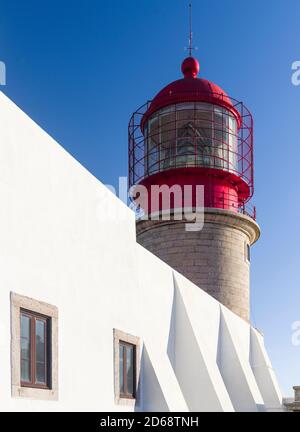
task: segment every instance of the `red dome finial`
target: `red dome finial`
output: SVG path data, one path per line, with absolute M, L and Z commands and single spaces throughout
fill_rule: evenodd
M 191 77 L 196 78 L 199 72 L 200 68 L 200 66 L 198 60 L 193 57 L 189 56 L 191 57 L 187 57 L 182 63 L 181 68 L 183 74 L 185 78 Z

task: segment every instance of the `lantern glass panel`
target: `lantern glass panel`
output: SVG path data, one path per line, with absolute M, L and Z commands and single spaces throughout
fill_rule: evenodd
M 234 172 L 238 172 L 237 141 L 237 125 L 235 117 L 226 109 L 209 103 L 183 103 L 168 107 L 154 113 L 148 121 L 146 130 L 146 170 L 148 175 L 163 170 L 179 167 L 207 167 Z

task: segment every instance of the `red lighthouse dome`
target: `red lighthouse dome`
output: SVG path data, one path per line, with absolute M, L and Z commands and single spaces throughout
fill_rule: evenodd
M 149 192 L 148 213 L 165 210 L 160 200 L 153 206 L 150 190 L 153 185 L 181 186 L 190 185 L 194 187 L 198 185 L 204 185 L 204 207 L 221 208 L 237 212 L 244 208 L 245 204 L 253 195 L 253 147 L 252 118 L 250 113 L 243 104 L 229 97 L 219 86 L 198 76 L 200 68 L 198 61 L 192 57 L 188 57 L 182 62 L 181 69 L 184 77 L 172 82 L 159 91 L 152 101 L 147 103 L 133 114 L 129 126 L 129 182 L 131 186 L 137 184 L 145 186 Z M 170 208 L 179 207 L 171 198 Z
M 159 109 L 175 103 L 190 102 L 204 102 L 213 103 L 228 109 L 230 111 L 236 116 L 238 123 L 240 123 L 240 116 L 237 110 L 235 110 L 231 101 L 227 94 L 217 85 L 203 78 L 198 78 L 200 67 L 198 60 L 193 57 L 187 57 L 182 63 L 181 68 L 184 78 L 174 81 L 163 88 L 153 99 L 146 113 L 142 123 L 154 112 Z

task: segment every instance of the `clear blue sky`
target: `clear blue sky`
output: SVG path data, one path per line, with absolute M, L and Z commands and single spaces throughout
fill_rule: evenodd
M 186 54 L 183 48 L 187 45 L 188 0 L 87 0 L 83 1 L 69 0 L 2 0 L 0 18 L 0 60 L 5 61 L 7 68 L 7 86 L 0 88 L 90 171 L 104 183 L 117 184 L 118 177 L 127 175 L 127 124 L 132 111 L 154 95 L 165 84 L 180 77 L 180 63 Z M 264 332 L 267 348 L 284 393 L 292 394 L 291 385 L 300 384 L 300 346 L 293 346 L 291 340 L 291 323 L 300 319 L 299 272 L 300 268 L 299 220 L 300 142 L 300 88 L 291 85 L 291 62 L 300 59 L 299 39 L 300 9 L 299 0 L 246 1 L 234 0 L 193 0 L 194 36 L 202 76 L 215 82 L 236 99 L 243 100 L 255 117 L 255 176 L 256 186 L 255 201 L 262 237 L 252 251 L 252 322 Z

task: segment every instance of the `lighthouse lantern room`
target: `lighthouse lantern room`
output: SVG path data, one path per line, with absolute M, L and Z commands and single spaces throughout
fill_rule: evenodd
M 255 219 L 255 208 L 247 204 L 253 194 L 253 124 L 251 114 L 243 103 L 230 98 L 219 86 L 198 76 L 199 64 L 195 58 L 187 57 L 182 64 L 183 78 L 175 81 L 163 88 L 154 98 L 136 111 L 131 118 L 129 125 L 129 178 L 130 186 L 140 184 L 149 188 L 149 213 L 162 209 L 154 208 L 150 200 L 151 195 L 150 191 L 151 185 L 204 185 L 204 207 L 220 208 L 240 212 L 249 212 Z

